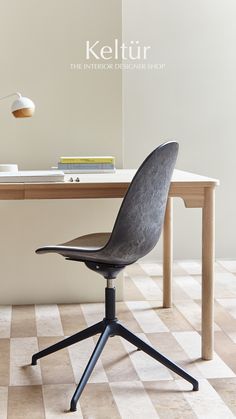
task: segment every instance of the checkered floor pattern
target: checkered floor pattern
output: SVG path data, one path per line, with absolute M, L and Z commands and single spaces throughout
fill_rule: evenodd
M 136 352 L 132 345 L 116 336 L 109 340 L 80 399 L 77 412 L 68 413 L 70 399 L 80 378 L 97 338 L 92 338 L 42 359 L 36 367 L 31 367 L 29 363 L 33 353 L 100 320 L 105 312 L 103 304 L 43 305 L 29 306 L 0 306 L 0 419 L 66 419 L 71 418 L 106 419 L 142 419 L 146 418 L 185 419 L 197 418 L 210 419 L 235 418 L 236 412 L 236 261 L 218 261 L 216 265 L 215 309 L 215 353 L 213 361 L 202 361 L 200 357 L 201 339 L 200 334 L 201 312 L 200 306 L 201 290 L 201 264 L 193 260 L 174 263 L 173 309 L 162 309 L 162 265 L 144 262 L 127 267 L 125 281 L 125 301 L 117 304 L 118 318 L 129 328 L 181 366 L 200 381 L 200 392 L 191 392 L 191 385 L 140 351 Z

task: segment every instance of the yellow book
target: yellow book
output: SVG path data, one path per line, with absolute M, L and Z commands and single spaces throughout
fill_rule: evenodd
M 115 162 L 115 157 L 113 156 L 70 156 L 66 157 L 60 157 L 60 163 L 88 164 L 105 163 L 114 164 Z

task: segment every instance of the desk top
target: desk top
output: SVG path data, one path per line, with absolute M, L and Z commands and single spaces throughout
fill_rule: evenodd
M 66 181 L 72 176 L 80 178 L 80 183 L 125 183 L 129 184 L 137 171 L 134 169 L 117 169 L 115 173 L 93 174 L 66 175 Z M 195 184 L 198 183 L 198 186 L 210 186 L 219 184 L 219 180 L 212 178 L 203 176 L 189 172 L 175 169 L 172 178 L 171 183 L 181 183 L 182 186 L 184 182 L 187 186 L 193 183 Z
M 136 171 L 129 169 L 117 169 L 115 173 L 107 174 L 90 174 L 66 175 L 66 182 L 26 183 L 0 183 L 0 200 L 49 199 L 67 199 L 102 198 L 119 198 L 123 197 Z M 219 181 L 215 179 L 180 170 L 174 170 L 171 185 L 171 190 L 182 187 L 187 188 L 197 188 L 214 187 L 218 185 Z M 69 182 L 70 176 L 75 178 L 79 176 L 80 182 Z

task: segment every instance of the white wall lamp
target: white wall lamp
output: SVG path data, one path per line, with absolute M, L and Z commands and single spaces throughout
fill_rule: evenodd
M 33 116 L 35 110 L 35 106 L 32 100 L 28 98 L 23 96 L 18 92 L 16 92 L 0 98 L 0 100 L 2 100 L 6 98 L 14 96 L 18 96 L 18 98 L 12 103 L 11 110 L 12 114 L 17 118 L 22 118 L 29 117 Z
M 15 118 L 22 118 L 29 117 L 33 116 L 35 110 L 35 106 L 32 100 L 28 98 L 23 96 L 18 92 L 16 92 L 0 98 L 0 100 L 2 100 L 15 95 L 19 97 L 13 102 L 11 107 L 11 111 Z M 0 164 L 0 172 L 17 172 L 18 168 L 17 164 Z

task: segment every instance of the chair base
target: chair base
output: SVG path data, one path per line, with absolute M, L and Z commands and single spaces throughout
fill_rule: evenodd
M 92 326 L 41 351 L 32 356 L 32 365 L 37 365 L 37 360 L 61 349 L 100 333 L 99 339 L 92 354 L 79 383 L 71 400 L 70 411 L 73 412 L 77 410 L 77 403 L 82 392 L 108 339 L 109 338 L 117 335 L 122 337 L 134 345 L 139 350 L 141 350 L 161 363 L 184 379 L 191 383 L 193 387 L 193 391 L 196 391 L 200 388 L 197 380 L 191 376 L 184 370 L 139 338 L 120 323 L 115 317 L 111 319 L 105 317 L 102 321 Z

